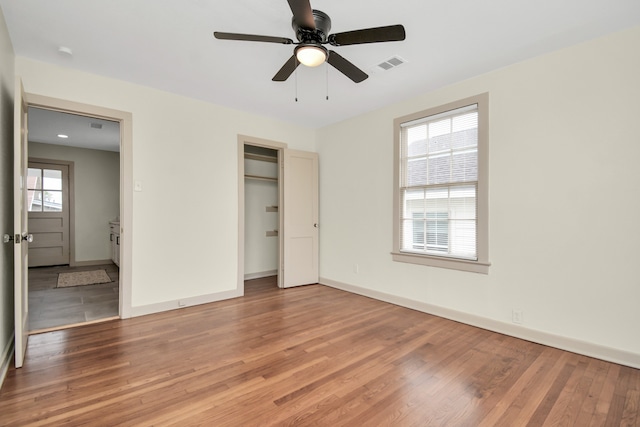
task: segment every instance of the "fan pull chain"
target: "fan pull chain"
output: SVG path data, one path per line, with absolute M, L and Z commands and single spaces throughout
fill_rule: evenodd
M 298 73 L 297 68 L 296 66 L 295 75 L 295 102 L 298 102 Z
M 329 72 L 328 74 L 329 68 L 328 63 L 325 63 L 326 77 L 326 99 L 328 102 L 329 98 Z

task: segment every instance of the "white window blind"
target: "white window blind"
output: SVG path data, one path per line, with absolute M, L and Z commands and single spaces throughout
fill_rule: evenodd
M 405 252 L 477 260 L 477 244 L 478 144 L 478 104 L 464 107 L 401 124 L 400 149 L 400 194 L 401 200 L 400 251 Z

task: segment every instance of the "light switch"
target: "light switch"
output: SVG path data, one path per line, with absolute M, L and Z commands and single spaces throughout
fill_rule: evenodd
M 139 192 L 143 191 L 143 185 L 142 181 L 138 181 L 138 180 L 134 182 L 134 191 Z

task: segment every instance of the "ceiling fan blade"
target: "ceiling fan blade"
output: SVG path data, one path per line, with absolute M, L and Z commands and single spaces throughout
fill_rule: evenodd
M 287 38 L 277 37 L 258 35 L 242 34 L 234 33 L 218 32 L 214 32 L 214 37 L 218 39 L 225 40 L 251 41 L 260 42 L 276 43 L 285 44 L 293 44 L 293 40 Z
M 308 29 L 315 30 L 316 28 L 315 22 L 309 0 L 288 0 L 288 2 L 293 14 L 294 20 L 297 24 L 303 27 Z
M 400 41 L 404 40 L 406 35 L 404 27 L 401 25 L 393 25 L 391 26 L 379 27 L 338 33 L 330 35 L 328 39 L 329 43 L 334 46 L 339 46 L 371 43 L 395 41 Z
M 329 55 L 327 61 L 331 65 L 349 78 L 356 83 L 359 83 L 363 81 L 368 78 L 368 75 L 349 61 L 340 55 L 333 51 L 329 51 Z
M 285 63 L 272 79 L 274 81 L 282 82 L 287 80 L 290 75 L 294 72 L 299 64 L 295 55 L 292 55 L 290 59 Z

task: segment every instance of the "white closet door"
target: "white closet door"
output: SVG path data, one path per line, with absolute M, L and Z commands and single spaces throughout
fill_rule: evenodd
M 318 252 L 319 248 L 318 237 L 318 157 L 316 153 L 285 149 L 283 155 L 284 166 L 283 171 L 284 190 L 283 211 L 284 230 L 283 241 L 283 287 L 289 287 L 317 283 L 319 276 Z

